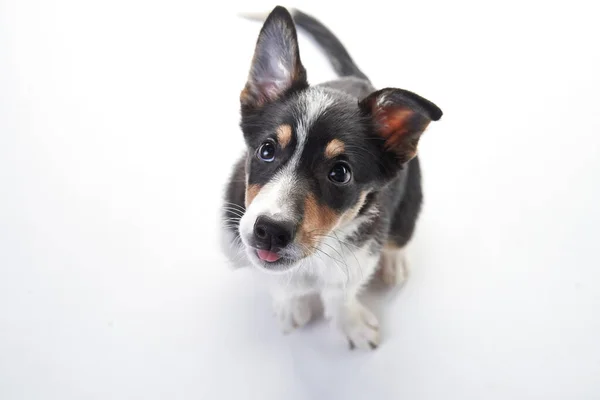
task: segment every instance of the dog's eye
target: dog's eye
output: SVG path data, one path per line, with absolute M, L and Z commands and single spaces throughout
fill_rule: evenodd
M 266 162 L 271 162 L 274 160 L 275 152 L 275 146 L 273 142 L 271 141 L 266 141 L 259 147 L 258 152 L 258 157 L 262 160 Z
M 349 182 L 351 177 L 351 173 L 349 167 L 344 163 L 338 161 L 333 167 L 329 173 L 329 179 L 336 183 L 344 184 Z

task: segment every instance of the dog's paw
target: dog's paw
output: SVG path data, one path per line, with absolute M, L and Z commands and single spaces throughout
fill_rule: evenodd
M 299 327 L 306 325 L 310 320 L 312 316 L 312 311 L 308 299 L 303 297 L 292 297 L 294 298 L 281 299 L 274 301 L 274 308 L 275 314 L 279 322 L 281 330 L 285 334 L 287 334 Z
M 408 277 L 408 263 L 403 249 L 398 251 L 384 251 L 381 256 L 379 266 L 380 277 L 383 283 L 388 286 L 394 286 L 403 284 Z
M 338 322 L 340 328 L 347 338 L 350 349 L 358 348 L 360 349 L 373 350 L 377 348 L 380 342 L 379 327 L 379 322 L 372 312 L 359 303 L 357 301 L 352 307 L 348 307 L 341 318 Z

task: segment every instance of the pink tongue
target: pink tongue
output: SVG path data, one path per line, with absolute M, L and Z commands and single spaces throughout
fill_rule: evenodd
M 258 257 L 262 260 L 269 262 L 273 262 L 278 260 L 280 257 L 279 255 L 273 252 L 265 250 L 257 250 Z

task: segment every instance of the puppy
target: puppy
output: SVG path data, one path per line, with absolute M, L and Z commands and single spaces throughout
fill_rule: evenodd
M 224 232 L 227 239 L 226 252 L 234 262 L 251 263 L 271 280 L 275 310 L 284 333 L 306 324 L 313 314 L 307 296 L 318 292 L 326 315 L 346 338 L 351 348 L 375 349 L 380 342 L 377 318 L 356 297 L 378 270 L 388 284 L 403 278 L 403 252 L 413 233 L 420 210 L 422 198 L 420 169 L 416 151 L 419 139 L 431 121 L 438 121 L 443 113 L 435 104 L 411 92 L 395 88 L 376 90 L 354 62 L 340 41 L 319 21 L 297 10 L 292 14 L 279 5 L 268 15 L 259 34 L 247 82 L 241 93 L 241 128 L 248 149 L 235 166 L 227 187 L 223 209 Z M 301 62 L 295 24 L 306 31 L 325 51 L 340 79 L 316 85 L 309 85 L 305 68 Z

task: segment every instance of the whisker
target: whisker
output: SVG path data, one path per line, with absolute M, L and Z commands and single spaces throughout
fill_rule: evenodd
M 362 266 L 360 263 L 354 252 L 350 246 L 354 247 L 356 250 L 361 248 L 351 243 L 348 243 L 340 239 L 335 232 L 331 232 L 335 237 L 329 234 L 319 235 L 315 235 L 315 237 L 329 238 L 338 242 L 340 246 L 340 251 L 344 252 L 342 246 L 345 246 L 347 251 L 351 253 L 355 260 L 358 266 L 358 270 L 362 280 L 363 274 Z M 333 248 L 332 246 L 322 241 L 321 243 Z
M 242 208 L 235 207 L 228 205 L 223 205 L 222 208 L 225 209 L 233 210 L 241 213 L 245 213 L 247 211 L 244 209 L 240 209 Z
M 347 273 L 346 275 L 349 276 L 350 269 L 347 263 L 347 262 L 341 253 L 338 251 L 332 246 L 327 243 L 323 242 L 320 243 L 323 245 L 325 245 L 329 247 L 338 254 L 340 258 L 340 262 L 342 262 L 343 263 Z M 327 254 L 326 251 L 325 254 Z
M 226 223 L 222 225 L 222 227 L 229 228 L 237 231 L 238 227 L 239 229 L 239 224 L 231 223 Z
M 346 282 L 344 283 L 344 287 L 345 287 L 349 279 L 349 274 L 342 269 L 340 265 L 340 260 L 337 259 L 331 255 L 314 246 L 309 247 L 309 246 L 303 244 L 299 244 L 308 252 L 306 253 L 311 253 L 311 249 L 312 250 L 316 253 L 313 253 L 318 256 L 321 261 L 325 264 L 325 261 L 322 256 L 323 255 L 327 256 L 329 258 L 334 261 L 334 264 L 336 268 L 340 271 L 340 273 L 346 277 Z
M 231 202 L 225 201 L 224 200 L 224 204 L 232 208 L 236 208 L 240 210 L 241 211 L 245 212 L 246 210 L 247 209 L 243 206 L 239 204 Z
M 233 214 L 233 215 L 242 218 L 244 214 L 239 212 L 239 211 L 228 209 L 224 209 L 225 213 Z
M 341 262 L 329 254 L 315 247 L 315 251 L 318 252 L 319 256 L 323 254 L 327 256 L 333 260 L 336 267 L 340 272 L 346 278 L 344 283 L 343 284 L 344 288 L 346 287 L 349 282 L 350 278 L 349 271 L 346 264 L 344 264 L 345 270 L 340 264 Z
M 349 247 L 352 244 L 349 244 L 339 239 L 339 238 L 335 232 L 331 232 L 335 235 L 336 239 L 340 245 L 340 249 L 343 244 L 346 248 L 352 255 L 355 259 L 356 262 L 358 266 L 358 269 L 360 276 L 361 281 L 363 278 L 363 270 L 361 265 L 353 250 Z M 358 249 L 359 249 L 359 247 L 354 245 L 351 246 L 353 246 Z

